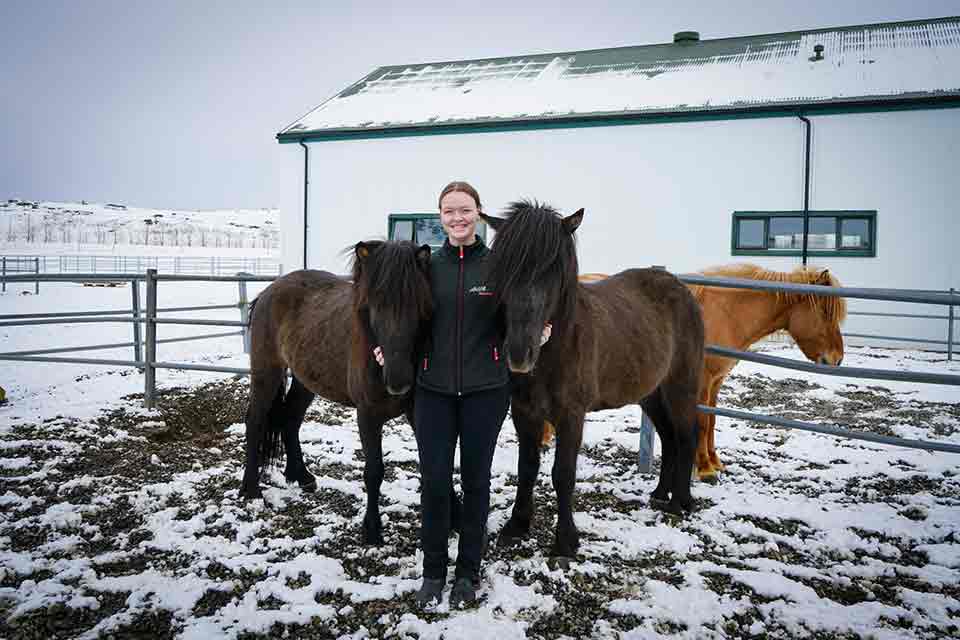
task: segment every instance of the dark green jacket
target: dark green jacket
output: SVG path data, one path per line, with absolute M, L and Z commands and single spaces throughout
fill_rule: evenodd
M 434 308 L 432 322 L 431 339 L 419 362 L 418 384 L 426 389 L 444 394 L 459 395 L 499 387 L 508 383 L 509 373 L 502 352 L 503 332 L 492 293 L 485 284 L 486 262 L 489 250 L 478 236 L 475 244 L 465 247 L 454 247 L 448 241 L 431 255 L 431 284 Z

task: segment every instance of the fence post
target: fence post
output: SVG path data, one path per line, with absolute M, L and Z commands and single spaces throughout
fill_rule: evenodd
M 654 446 L 655 427 L 646 413 L 641 410 L 641 427 L 638 452 L 638 471 L 641 473 L 650 473 L 653 458 Z
M 39 259 L 38 257 L 34 258 L 35 265 L 35 275 L 39 276 L 40 272 Z M 35 295 L 39 295 L 39 277 L 35 282 Z
M 145 384 L 145 392 L 144 396 L 146 408 L 151 409 L 155 407 L 155 376 L 156 370 L 154 366 L 156 359 L 156 326 L 157 290 L 156 269 L 148 269 L 146 275 L 146 293 L 147 299 L 146 322 Z
M 242 328 L 242 336 L 244 353 L 250 353 L 249 316 L 249 309 L 247 295 L 247 282 L 243 280 L 238 281 L 239 291 L 239 305 L 241 320 L 244 324 Z M 251 274 L 240 272 L 236 274 L 241 277 L 246 276 Z
M 948 313 L 948 335 L 947 337 L 948 361 L 952 361 L 953 332 L 954 318 L 954 303 L 955 288 L 951 287 L 950 290 L 951 302 Z
M 649 473 L 651 470 L 655 441 L 655 427 L 645 411 L 641 410 L 641 427 L 638 451 L 638 471 L 641 473 Z M 652 265 L 651 269 L 666 270 L 665 265 Z
M 132 290 L 132 307 L 134 323 L 133 322 L 134 350 L 134 360 L 138 362 L 142 361 L 141 327 L 139 321 L 141 315 L 139 289 L 139 280 L 131 280 Z

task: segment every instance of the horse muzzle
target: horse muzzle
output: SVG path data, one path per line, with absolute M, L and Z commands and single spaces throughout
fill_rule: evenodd
M 531 373 L 536 365 L 538 353 L 532 348 L 529 347 L 519 353 L 513 353 L 513 350 L 509 350 L 507 354 L 507 364 L 510 371 L 514 373 L 523 374 Z
M 398 387 L 393 387 L 390 385 L 386 385 L 386 389 L 389 394 L 395 396 L 402 396 L 408 393 L 412 385 L 408 384 Z

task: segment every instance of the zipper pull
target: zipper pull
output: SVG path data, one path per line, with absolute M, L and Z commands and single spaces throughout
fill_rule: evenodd
M 462 244 L 459 248 L 459 257 L 461 261 L 464 259 L 464 248 Z
M 424 357 L 423 362 L 423 369 L 425 372 L 428 368 L 428 357 Z
M 494 346 L 493 350 L 494 360 L 495 362 L 499 362 L 499 354 L 498 350 L 496 346 Z

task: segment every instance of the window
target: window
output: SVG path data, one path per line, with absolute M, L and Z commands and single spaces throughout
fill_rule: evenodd
M 849 256 L 876 257 L 876 211 L 809 211 L 807 248 L 809 256 Z M 798 256 L 802 254 L 803 242 L 803 213 L 795 211 L 782 212 L 733 212 L 732 255 L 773 255 Z
M 434 248 L 438 248 L 443 245 L 446 237 L 440 222 L 439 214 L 390 214 L 388 220 L 388 238 L 392 240 L 409 240 L 418 245 L 427 244 Z M 479 237 L 486 241 L 486 225 L 479 221 L 476 228 Z

